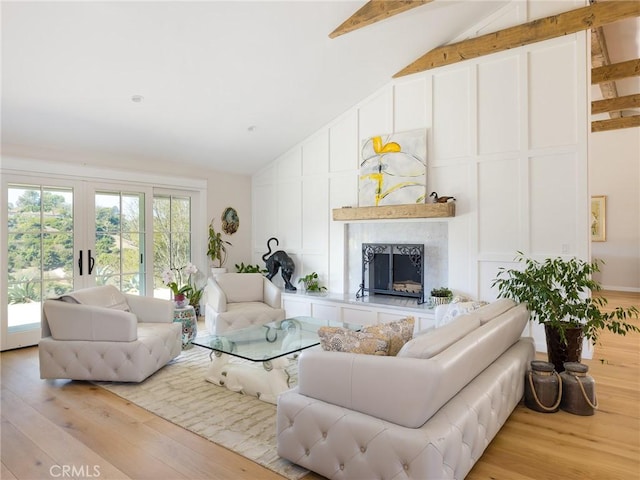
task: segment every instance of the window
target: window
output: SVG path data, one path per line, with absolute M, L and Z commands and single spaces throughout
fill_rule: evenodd
M 153 206 L 154 237 L 153 242 L 154 266 L 154 297 L 170 299 L 170 291 L 163 281 L 162 274 L 165 269 L 169 268 L 177 271 L 192 261 L 191 254 L 191 200 L 190 196 L 154 194 Z M 187 282 L 186 277 L 181 282 Z

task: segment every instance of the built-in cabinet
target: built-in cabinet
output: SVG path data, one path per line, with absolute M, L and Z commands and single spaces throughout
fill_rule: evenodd
M 309 295 L 301 293 L 282 293 L 282 306 L 285 310 L 288 318 L 298 316 L 311 316 L 319 319 L 353 324 L 368 325 L 391 322 L 404 319 L 412 315 L 416 321 L 414 331 L 419 331 L 436 325 L 434 310 L 427 305 L 417 305 L 415 300 L 397 300 L 389 297 L 385 297 L 379 301 L 389 303 L 377 303 L 375 297 L 366 297 L 362 299 L 356 299 L 353 295 L 330 294 L 323 296 Z

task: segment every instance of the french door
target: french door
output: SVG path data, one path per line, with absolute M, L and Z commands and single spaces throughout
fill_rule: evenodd
M 114 285 L 124 292 L 144 295 L 148 286 L 153 284 L 152 275 L 148 272 L 146 259 L 152 257 L 151 242 L 147 241 L 147 218 L 151 218 L 151 204 L 152 192 L 150 188 L 118 184 L 36 177 L 6 176 L 2 182 L 3 201 L 2 225 L 6 225 L 6 235 L 2 235 L 2 276 L 2 350 L 36 344 L 40 337 L 42 302 L 46 299 L 80 288 L 106 284 Z

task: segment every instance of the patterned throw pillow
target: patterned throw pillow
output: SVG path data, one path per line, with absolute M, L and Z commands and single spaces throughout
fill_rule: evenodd
M 387 338 L 372 333 L 358 332 L 346 328 L 338 327 L 320 327 L 318 331 L 321 345 L 324 350 L 331 351 L 354 353 L 377 355 L 387 355 L 389 348 L 389 342 Z
M 394 356 L 398 353 L 405 343 L 413 338 L 413 334 L 415 321 L 414 317 L 407 317 L 405 319 L 393 322 L 385 323 L 364 327 L 361 332 L 372 333 L 381 336 L 389 340 L 389 351 L 387 355 Z

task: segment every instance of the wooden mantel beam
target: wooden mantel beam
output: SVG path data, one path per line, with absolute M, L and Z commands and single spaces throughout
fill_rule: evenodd
M 371 0 L 362 7 L 332 32 L 328 36 L 333 38 L 366 26 L 430 2 L 434 0 Z
M 395 78 L 494 53 L 593 28 L 627 18 L 640 16 L 640 1 L 624 1 L 610 1 L 594 4 L 505 29 L 434 49 L 427 53 L 393 76 Z
M 625 96 L 612 98 L 591 102 L 591 113 L 596 114 L 622 110 L 625 109 L 629 109 L 640 108 L 640 94 L 634 94 Z
M 640 76 L 640 59 L 635 59 L 627 61 L 595 68 L 592 71 L 591 82 L 593 85 L 614 80 L 635 76 Z M 640 2 L 637 2 L 639 6 Z

